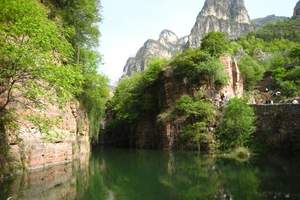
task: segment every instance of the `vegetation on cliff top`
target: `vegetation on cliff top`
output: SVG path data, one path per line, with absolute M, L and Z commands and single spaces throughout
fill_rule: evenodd
M 273 80 L 273 82 L 269 82 L 268 89 L 275 91 L 281 91 L 282 99 L 289 97 L 297 97 L 300 93 L 298 70 L 300 64 L 299 57 L 300 59 L 299 51 L 300 47 L 299 32 L 300 28 L 299 27 L 300 19 L 291 19 L 289 20 L 281 21 L 269 24 L 256 31 L 257 32 L 250 33 L 246 36 L 231 42 L 231 49 L 233 53 L 241 56 L 239 64 L 240 70 L 245 80 L 246 89 L 250 91 L 260 86 L 259 81 L 269 78 Z

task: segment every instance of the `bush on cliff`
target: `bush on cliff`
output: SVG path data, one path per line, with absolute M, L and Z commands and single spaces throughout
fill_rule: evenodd
M 176 102 L 175 109 L 176 118 L 185 118 L 185 125 L 181 131 L 180 140 L 184 145 L 189 144 L 197 144 L 198 151 L 203 150 L 207 152 L 215 149 L 216 144 L 214 134 L 210 131 L 210 127 L 212 127 L 215 123 L 217 111 L 213 104 L 206 99 L 205 99 L 203 95 L 199 94 L 194 97 L 184 95 Z
M 174 67 L 175 76 L 180 79 L 186 78 L 188 82 L 192 84 L 196 84 L 200 82 L 212 86 L 221 86 L 226 84 L 228 79 L 226 75 L 224 70 L 224 66 L 218 58 L 212 56 L 208 53 L 200 49 L 188 49 L 176 57 L 170 62 L 170 66 Z
M 140 73 L 135 73 L 132 77 L 127 77 L 121 80 L 116 90 L 115 94 L 110 103 L 113 110 L 115 114 L 116 120 L 122 121 L 126 121 L 130 123 L 135 122 L 138 117 L 143 113 L 148 111 L 152 111 L 158 108 L 157 103 L 157 98 L 158 97 L 146 92 L 146 90 L 158 81 L 158 77 L 162 70 L 166 65 L 166 61 L 162 59 L 155 59 L 150 62 L 148 67 L 145 71 Z
M 242 57 L 239 63 L 239 68 L 242 75 L 244 79 L 245 84 L 245 88 L 248 90 L 250 90 L 254 88 L 259 80 L 261 80 L 265 71 L 264 66 L 262 65 L 257 61 L 251 57 L 249 56 L 245 56 L 243 57 Z
M 225 34 L 226 33 L 218 32 L 211 32 L 204 36 L 203 40 L 202 38 L 201 49 L 209 53 L 211 56 L 218 57 L 223 54 L 229 52 L 230 48 L 229 47 L 230 42 L 228 38 Z
M 251 135 L 255 130 L 255 114 L 253 109 L 245 100 L 237 98 L 232 98 L 225 107 L 224 114 L 218 129 L 217 133 L 217 137 L 220 142 L 222 150 L 227 150 L 232 149 L 238 147 L 242 147 L 247 145 L 251 137 Z

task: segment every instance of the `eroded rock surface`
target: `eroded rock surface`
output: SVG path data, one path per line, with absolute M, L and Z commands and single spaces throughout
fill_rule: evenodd
M 206 0 L 205 4 L 202 10 L 198 16 L 195 24 L 190 34 L 187 46 L 189 47 L 196 48 L 200 46 L 201 40 L 204 36 L 206 34 L 210 32 L 215 31 L 227 33 L 230 38 L 234 39 L 254 29 L 253 28 L 252 24 L 243 0 Z
M 186 38 L 178 38 L 176 34 L 169 30 L 165 30 L 161 32 L 158 40 L 155 40 L 151 39 L 146 41 L 143 46 L 138 51 L 135 57 L 132 57 L 128 59 L 123 71 L 123 76 L 130 76 L 134 73 L 137 72 L 144 71 L 148 63 L 152 58 L 159 57 L 168 59 L 174 56 L 177 52 L 181 51 L 181 50 L 185 44 L 186 40 Z
M 46 102 L 44 108 L 32 107 L 30 108 L 24 107 L 19 103 L 12 104 L 11 107 L 14 107 L 18 116 L 17 121 L 18 129 L 11 129 L 8 127 L 5 128 L 5 132 L 7 140 L 8 150 L 8 165 L 11 171 L 20 171 L 24 169 L 30 170 L 43 168 L 51 166 L 70 162 L 78 158 L 83 154 L 89 154 L 90 152 L 89 131 L 87 115 L 80 106 L 78 102 L 74 100 L 74 101 L 67 103 L 62 109 L 58 104 Z M 33 123 L 29 116 L 47 117 L 45 119 L 54 121 L 50 126 L 48 131 L 42 129 L 42 123 Z

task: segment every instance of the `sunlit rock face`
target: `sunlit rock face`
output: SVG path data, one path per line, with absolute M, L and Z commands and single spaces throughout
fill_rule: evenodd
M 89 124 L 87 114 L 76 100 L 66 103 L 63 108 L 57 103 L 46 101 L 48 100 L 44 99 L 44 106 L 40 108 L 33 104 L 29 108 L 18 102 L 10 105 L 15 110 L 17 118 L 16 121 L 18 129 L 10 129 L 9 127 L 5 127 L 5 141 L 8 148 L 8 155 L 9 159 L 7 163 L 10 172 L 20 172 L 24 169 L 29 170 L 35 170 L 61 164 L 68 163 L 85 155 L 90 153 L 89 128 Z M 29 116 L 47 116 L 48 120 L 56 121 L 53 125 L 49 125 L 49 132 L 45 132 L 41 127 L 43 122 L 36 124 L 29 120 Z
M 294 13 L 293 17 L 296 18 L 300 18 L 300 2 L 299 0 L 295 7 L 294 12 Z
M 199 47 L 201 43 L 201 39 L 209 32 L 215 31 L 227 33 L 229 37 L 233 39 L 238 37 L 254 29 L 253 28 L 252 24 L 243 0 L 207 0 L 204 5 L 202 10 L 198 16 L 195 24 L 192 30 L 188 40 L 187 47 L 195 48 Z
M 134 73 L 137 72 L 144 71 L 149 61 L 153 58 L 157 57 L 164 58 L 168 59 L 172 57 L 178 52 L 182 49 L 186 42 L 186 38 L 178 38 L 176 34 L 169 30 L 165 30 L 161 32 L 158 40 L 148 39 L 144 44 L 138 51 L 135 57 L 132 57 L 128 59 L 123 71 L 123 76 L 130 76 Z

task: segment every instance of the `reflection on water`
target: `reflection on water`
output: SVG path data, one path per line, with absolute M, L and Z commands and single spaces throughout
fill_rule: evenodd
M 157 151 L 102 150 L 94 153 L 91 159 L 86 158 L 68 165 L 54 167 L 47 170 L 23 175 L 0 185 L 0 200 L 9 198 L 13 199 L 30 200 L 128 200 L 238 200 L 300 199 L 300 163 L 295 160 L 289 160 L 276 157 L 259 159 L 255 159 L 248 163 L 238 163 L 234 161 L 199 156 L 193 153 L 172 153 Z

